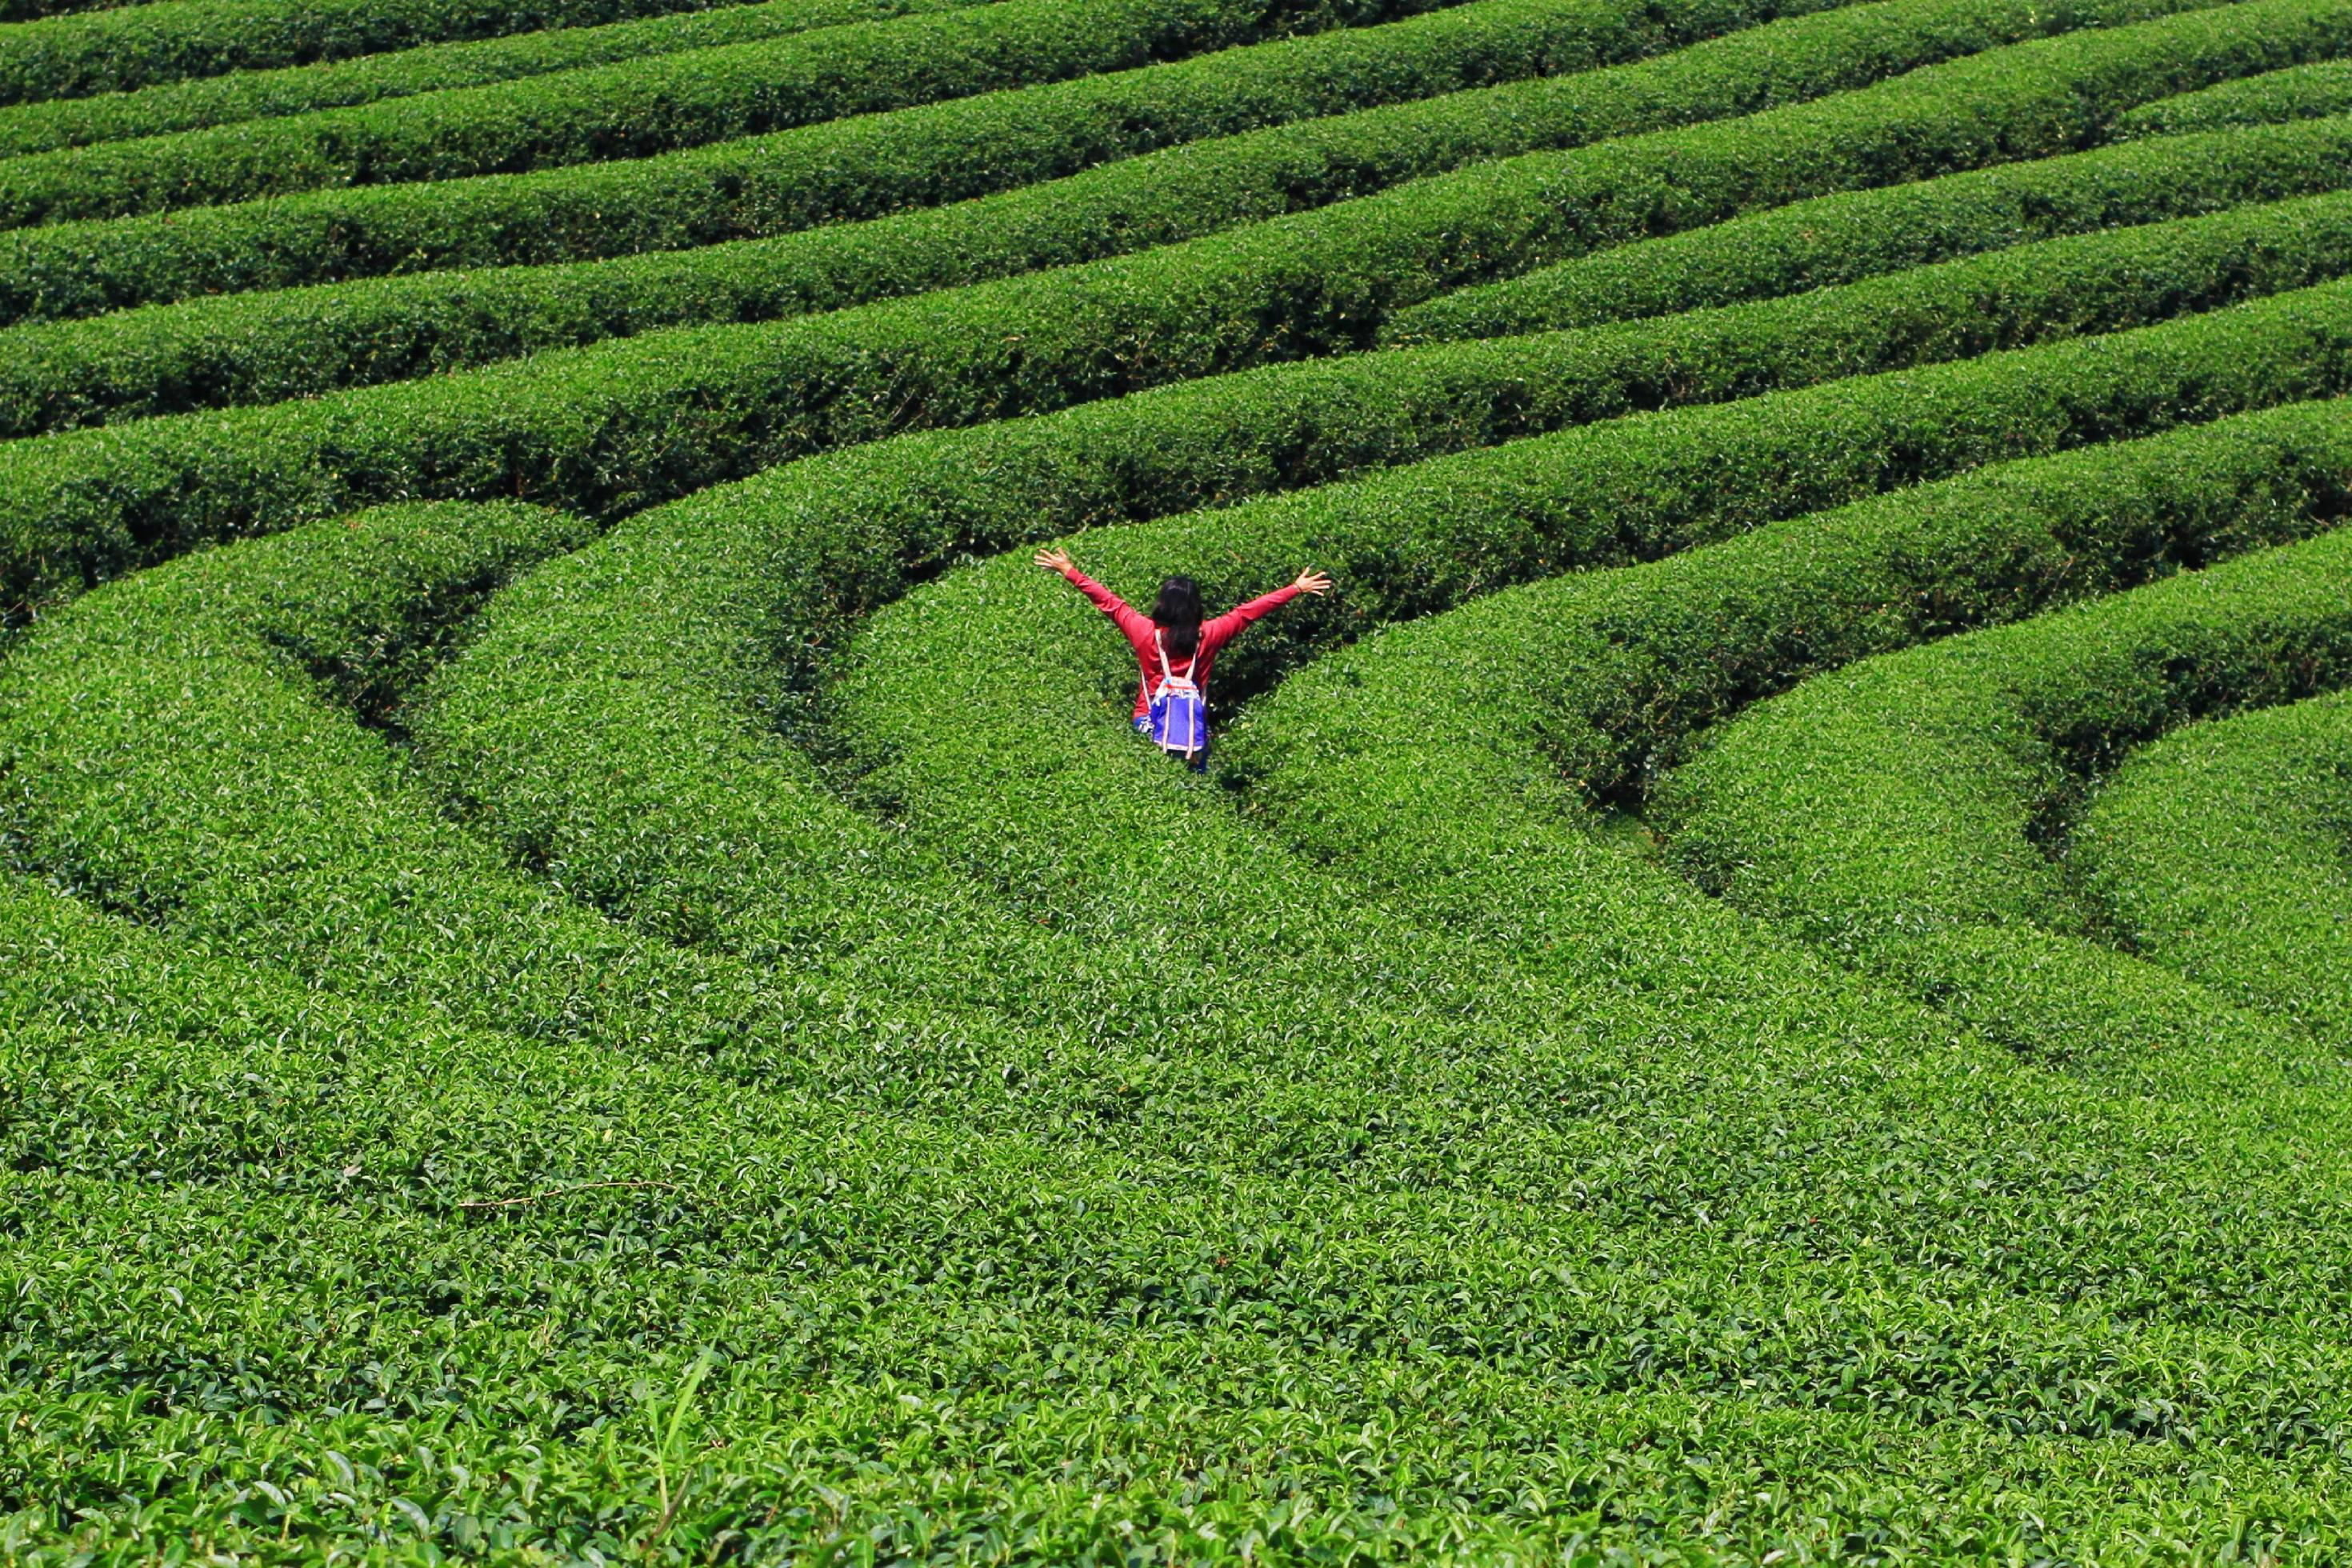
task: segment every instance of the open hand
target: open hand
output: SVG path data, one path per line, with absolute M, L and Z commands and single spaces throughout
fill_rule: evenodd
M 1035 564 L 1066 576 L 1076 570 L 1075 563 L 1065 549 L 1043 549 L 1034 555 Z
M 1293 586 L 1302 593 L 1319 595 L 1328 593 L 1333 585 L 1332 578 L 1327 574 L 1310 569 L 1300 574 L 1294 581 Z

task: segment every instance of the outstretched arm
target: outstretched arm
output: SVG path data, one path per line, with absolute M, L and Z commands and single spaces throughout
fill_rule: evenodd
M 1139 647 L 1150 644 L 1151 624 L 1117 595 L 1082 572 L 1066 551 L 1058 549 L 1040 550 L 1034 559 L 1036 564 L 1061 574 L 1113 620 L 1129 640 Z
M 1333 585 L 1329 575 L 1311 569 L 1301 573 L 1293 582 L 1236 607 L 1205 624 L 1202 634 L 1208 647 L 1220 647 L 1244 626 L 1303 594 L 1318 595 L 1328 593 Z

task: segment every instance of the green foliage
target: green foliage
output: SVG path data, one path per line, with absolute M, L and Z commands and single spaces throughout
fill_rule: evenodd
M 2325 60 L 2267 73 L 2148 104 L 2121 118 L 2117 130 L 2126 134 L 2168 135 L 2232 125 L 2278 122 L 2340 113 L 2352 107 L 2352 61 Z
M 1399 313 L 1382 332 L 1387 342 L 1412 343 L 1579 327 L 1794 293 L 2053 237 L 2221 209 L 2342 184 L 2352 142 L 2352 121 L 2332 118 L 2284 128 L 2257 128 L 2121 146 L 1814 199 L 1455 292 Z
M 1979 632 L 1828 673 L 1723 725 L 1660 794 L 1679 863 L 1741 907 L 1782 921 L 1811 942 L 1963 1013 L 2025 1055 L 2050 1048 L 2046 1012 L 2117 1013 L 2127 1025 L 2138 973 L 2107 944 L 2095 911 L 2074 890 L 2064 859 L 2065 829 L 2089 781 L 2115 766 L 2132 746 L 2197 718 L 2301 697 L 2352 679 L 2352 535 L 2336 534 L 2231 561 L 2019 626 Z M 2092 1026 L 2078 1049 L 2137 1045 L 2125 1028 L 2105 1038 Z
M 650 154 L 800 125 L 1034 83 L 1135 68 L 1168 57 L 1418 8 L 1375 0 L 1000 0 L 995 4 L 836 27 L 226 127 L 0 160 L 0 227 L 107 217 L 339 186 L 436 180 Z
M 1990 53 L 1818 104 L 1800 104 L 1738 122 L 1602 144 L 1587 153 L 1532 155 L 1130 258 L 769 326 L 677 330 L 458 375 L 260 410 L 184 416 L 16 443 L 0 454 L 0 592 L 12 605 L 36 605 L 97 578 L 203 543 L 403 497 L 521 497 L 600 516 L 628 510 L 786 458 L 911 426 L 960 425 L 1091 400 L 1249 364 L 1358 347 L 1399 306 L 1535 262 L 1837 185 L 1896 180 L 1920 169 L 2044 139 L 2063 144 L 2135 93 L 2328 40 L 2352 23 L 2344 0 L 2262 0 L 2255 5 Z
M 194 78 L 341 58 L 432 41 L 501 36 L 708 7 L 707 0 L 175 0 L 81 9 L 0 27 L 0 103 L 87 96 Z
M 467 87 L 922 11 L 952 8 L 981 0 L 761 0 L 751 3 L 609 23 L 420 47 L 310 65 L 232 73 L 85 98 L 45 100 L 0 107 L 0 156 L 13 156 Z
M 109 9 L 120 5 L 157 3 L 157 0 L 5 0 L 0 6 L 0 21 L 17 21 L 83 11 Z
M 1723 539 L 1773 521 L 1991 461 L 2162 428 L 2175 420 L 2338 391 L 2346 384 L 2340 326 L 2321 325 L 2344 310 L 2342 284 L 2158 328 L 1639 419 L 1615 421 L 1429 462 L 1341 485 L 1156 524 L 1117 544 L 1120 553 L 1186 565 L 1224 593 L 1276 575 L 1284 562 L 1314 559 L 1351 584 L 1343 605 L 1261 631 L 1217 673 L 1227 696 L 1255 690 L 1307 651 L 1389 621 L 1431 613 L 1498 586 L 1581 567 L 1636 560 Z M 978 810 L 982 803 L 926 772 L 965 765 L 972 722 L 938 731 L 928 720 L 943 689 L 955 689 L 966 626 L 930 632 L 868 631 L 842 731 L 896 810 L 919 798 L 940 812 Z M 1780 309 L 1789 343 L 1833 361 L 1847 345 L 1787 309 L 1813 300 L 1724 312 L 1727 326 L 1746 313 Z M 1017 864 L 1012 882 L 1052 888 L 1064 847 L 1054 844 L 1046 865 Z M 1848 330 L 1905 334 L 1893 311 L 1855 308 Z M 1705 360 L 1662 345 L 1659 363 L 1701 368 Z M 996 736 L 995 754 L 1028 755 L 1028 742 Z M 1002 721 L 1018 729 L 1041 710 L 1024 703 Z M 1023 622 L 1007 638 L 1051 636 Z M 942 837 L 978 829 L 961 820 Z
M 1381 78 L 1418 47 L 1437 49 L 1442 80 L 1448 41 L 1464 26 L 1483 37 L 1492 12 L 1481 9 L 1376 33 L 1338 35 L 799 130 L 683 153 L 513 176 L 330 193 L 148 219 L 56 226 L 0 237 L 0 316 L 77 316 L 152 301 L 433 268 L 549 262 L 675 249 L 779 233 L 997 192 L 1182 142 L 1379 100 Z M 1815 96 L 2043 27 L 2042 14 L 2026 6 L 1993 19 L 1955 0 L 1896 0 L 1895 5 L 1789 24 L 1770 37 L 1728 38 L 1636 68 L 1542 84 L 1428 111 L 1437 136 L 1472 132 L 1468 151 L 1576 143 Z M 1702 0 L 1662 10 L 1658 44 L 1779 13 Z M 1376 176 L 1386 145 L 1371 121 L 1372 140 L 1358 150 L 1341 137 L 1335 150 Z M 1589 13 L 1597 40 L 1641 12 L 1605 5 Z
M 1445 887 L 1440 906 L 1512 942 L 1594 940 L 1596 888 L 1655 900 L 1671 874 L 1604 842 L 1595 811 L 1635 809 L 1706 729 L 1819 671 L 1966 628 L 2016 618 L 2336 525 L 2352 452 L 2352 405 L 2333 400 L 2242 416 L 2152 439 L 2012 464 L 1785 521 L 1647 564 L 1548 579 L 1380 636 L 1291 679 L 1230 739 L 1227 764 L 1251 783 L 1251 799 L 1297 847 L 1394 887 Z M 2210 1049 L 2263 1031 L 2210 999 L 2112 957 L 2096 965 L 2096 985 L 2039 988 L 2032 1026 L 1963 995 L 1937 1001 L 2039 1057 Z
M 1444 92 L 1493 78 L 1543 76 L 1660 40 L 1583 0 L 1496 0 L 1389 26 L 1339 33 L 1223 58 L 1213 78 L 1234 114 L 1306 121 L 1148 155 L 990 198 L 752 242 L 551 268 L 512 268 L 230 296 L 72 323 L 19 327 L 0 340 L 0 433 L 10 435 L 205 405 L 273 401 L 688 322 L 794 315 L 1147 247 L 1355 195 L 1585 127 L 1580 118 L 1536 115 L 1519 91 L 1469 92 L 1381 115 L 1344 113 L 1369 100 Z M 935 163 L 964 156 L 933 148 Z
M 556 865 L 589 897 L 668 933 L 734 947 L 806 943 L 778 913 L 810 906 L 842 924 L 838 860 L 819 847 L 844 831 L 810 805 L 825 793 L 793 751 L 742 733 L 739 684 L 780 653 L 789 664 L 945 561 L 1067 524 L 1151 515 L 1609 413 L 1669 365 L 1693 399 L 1851 371 L 1873 354 L 1908 363 L 1936 339 L 1923 330 L 1938 313 L 1997 338 L 2080 329 L 2105 262 L 2124 302 L 2151 272 L 2157 231 L 2068 241 L 1954 267 L 1902 292 L 1885 284 L 1727 312 L 1663 343 L 1629 330 L 1606 344 L 1570 338 L 1434 351 L 1236 378 L 1018 425 L 847 452 L 654 513 L 504 597 L 476 651 L 447 672 L 421 723 L 430 759 L 457 794 L 477 802 L 521 859 Z M 1272 531 L 1248 555 L 1261 573 L 1312 549 L 1349 573 L 1348 615 L 1309 626 L 1324 637 L 1500 579 L 1620 550 L 1646 554 L 1689 530 L 1713 532 L 2000 455 L 2079 442 L 2343 386 L 2340 328 L 2311 330 L 2343 310 L 2333 291 L 2137 333 L 1692 416 L 1702 424 L 1613 423 L 1186 524 L 1187 552 L 1252 527 Z M 1973 310 L 1993 278 L 2040 280 L 2050 316 L 1984 321 Z M 2178 225 L 2203 238 L 2221 269 L 2249 252 L 2244 219 Z M 1729 469 L 1759 475 L 1759 485 L 1726 497 L 1686 477 Z M 1801 454 L 1805 471 L 1768 490 L 1759 477 Z M 1885 468 L 1887 436 L 1899 430 L 1909 451 Z M 1265 663 L 1244 657 L 1242 679 L 1264 679 Z M 1528 386 L 1548 387 L 1558 401 L 1524 402 Z
M 2348 0 L 1888 0 L 1797 16 L 1821 0 L 1178 0 L 1151 13 L 1310 36 L 642 157 L 0 235 L 9 318 L 202 292 L 232 297 L 0 336 L 5 427 L 117 418 L 1 447 L 0 830 L 0 1556 L 12 1563 L 798 1562 L 2333 1564 L 2352 1550 L 2352 1100 L 2342 1051 L 2343 704 L 2305 694 L 2352 685 L 2352 208 L 2341 122 L 2321 118 L 2105 147 L 2137 106 L 2352 49 Z M 300 93 L 404 91 L 342 112 L 385 145 L 476 99 L 571 107 L 472 148 L 550 145 L 631 103 L 596 89 L 854 36 L 931 38 L 1074 11 L 1031 0 L 778 42 L 767 29 L 895 0 L 797 0 L 98 100 L 0 125 L 253 112 L 207 144 L 293 147 L 325 124 Z M 1134 658 L 1028 551 L 1055 538 L 1134 597 L 1180 570 L 1223 603 L 1323 565 L 1339 591 L 1282 605 L 1219 659 L 1212 773 L 1171 766 L 1129 730 Z M 331 2 L 303 25 L 471 38 L 476 0 Z M 148 20 L 194 37 L 231 7 L 171 0 Z M 523 86 L 410 90 L 513 65 Z M 841 90 L 894 91 L 912 49 Z M 1068 32 L 1097 48 L 1144 0 Z M 238 0 L 264 48 L 280 0 Z M 552 70 L 643 43 L 637 67 Z
M 2339 694 L 2192 725 L 2132 752 L 2104 781 L 2072 826 L 2067 856 L 2090 906 L 2133 952 L 2254 1005 L 2274 1010 L 2322 1038 L 2342 1039 L 2352 1022 L 2352 903 L 2347 898 L 2346 845 L 2352 840 L 2352 752 L 2347 752 L 2348 701 Z
M 1655 1419 L 1701 1393 L 1834 1423 L 1898 1408 L 1919 1425 L 1921 1485 L 1970 1463 L 1928 1433 L 1949 1415 L 1992 1422 L 2030 1444 L 2041 1496 L 2075 1495 L 2061 1437 L 2087 1427 L 2126 1441 L 2158 1477 L 2210 1458 L 2156 1459 L 2172 1430 L 2248 1427 L 2289 1396 L 2334 1420 L 2342 1394 L 2267 1373 L 2234 1336 L 2343 1289 L 2273 1219 L 2305 1137 L 2268 1137 L 2225 1104 L 2189 1106 L 2137 1131 L 2083 1108 L 2074 1089 L 1970 1052 L 1975 1092 L 1953 1097 L 1940 1061 L 1898 1070 L 1917 1019 L 1869 1000 L 1818 995 L 1844 1026 L 1695 1081 L 1676 1046 L 1711 1011 L 1631 1010 L 1602 1041 L 1541 1022 L 1577 996 L 1550 981 L 1447 1024 L 1459 951 L 1359 916 L 1317 940 L 1371 942 L 1362 973 L 1313 963 L 1177 1057 L 1149 1037 L 1150 1114 L 1097 1112 L 1069 1146 L 889 1116 L 791 1088 L 825 1057 L 818 1020 L 835 1013 L 841 1060 L 874 1068 L 866 1033 L 818 995 L 789 1058 L 760 1030 L 709 1041 L 688 1035 L 725 997 L 717 966 L 676 991 L 623 962 L 630 944 L 472 852 L 314 681 L 415 662 L 407 651 L 520 561 L 579 527 L 520 509 L 400 509 L 195 556 L 87 599 L 44 626 L 6 667 L 9 782 L 27 855 L 123 903 L 134 890 L 187 946 L 280 953 L 323 994 L 311 1031 L 257 1052 L 289 1005 L 256 973 L 223 997 L 248 1018 L 214 1056 L 178 1045 L 185 1111 L 221 1103 L 250 1131 L 238 1162 L 147 1095 L 104 1094 L 142 1035 L 34 1099 L 11 1223 L 50 1268 L 19 1307 L 19 1365 L 46 1387 L 110 1398 L 106 1372 L 73 1383 L 72 1346 L 91 1336 L 124 1344 L 163 1413 L 217 1398 L 233 1341 L 260 1352 L 234 1396 L 268 1402 L 293 1438 L 196 1442 L 158 1500 L 201 1510 L 215 1479 L 267 1478 L 287 1501 L 216 1528 L 318 1540 L 411 1490 L 496 1521 L 545 1464 L 492 1465 L 510 1443 L 638 1457 L 557 1475 L 621 1513 L 604 1523 L 621 1542 L 775 1523 L 760 1476 L 835 1476 L 882 1445 L 905 1461 L 836 1495 L 887 1512 L 966 1480 L 974 1527 L 1055 1497 L 971 1458 L 1000 1416 L 992 1377 L 1020 1373 L 1029 1441 L 1086 1447 L 1103 1426 L 1099 1391 L 1151 1387 L 1192 1415 L 1124 1430 L 1078 1491 L 1123 1477 L 1114 1518 L 1143 1513 L 1199 1444 L 1264 1445 L 1264 1410 L 1290 1402 L 1285 1472 L 1349 1495 L 1366 1480 L 1324 1445 L 1362 1442 L 1363 1387 L 1387 1391 L 1433 1340 L 1452 1369 L 1381 1458 L 1446 1476 L 1385 1509 L 1339 1507 L 1322 1529 L 1413 1555 L 1471 1449 L 1528 1409 L 1623 1405 Z M 875 1082 L 900 1097 L 920 1083 L 958 1117 L 1039 1126 L 1082 1105 L 1066 1037 L 1015 1074 L 912 1053 Z M 73 1507 L 103 1500 L 101 1474 L 75 1461 L 170 1424 L 52 1405 L 37 1414 L 39 1490 Z M 2224 1159 L 2094 1196 L 2037 1177 L 2081 1138 L 2170 1146 L 2200 1134 Z M 1827 1214 L 1947 1254 L 1992 1237 L 1983 1265 L 1913 1286 L 1815 1248 L 1809 1223 Z M 2202 1239 L 2181 1266 L 2200 1286 L 2135 1324 L 2137 1259 L 2153 1200 Z M 359 1040 L 399 1037 L 408 1008 L 478 1027 L 501 1016 L 523 1037 L 431 1033 L 413 1050 L 352 1051 L 341 1000 L 372 977 Z M 929 1368 L 928 1453 L 879 1418 L 868 1384 L 900 1366 Z M 1265 913 L 1286 923 L 1344 920 L 1334 891 L 1289 877 Z M 1603 1174 L 1622 1146 L 1664 1148 L 1703 1129 L 1709 1152 Z M 2294 1435 L 2225 1461 L 2247 1479 L 2304 1463 Z M 1864 1194 L 1843 1182 L 1857 1146 L 1900 1163 L 1902 1179 Z M 11 994 L 83 994 L 46 963 L 10 968 Z M 137 970 L 82 1003 L 102 1022 L 140 1005 Z M 1513 1528 L 1542 1533 L 1584 1513 L 1583 1499 L 1511 1511 Z M 528 1539 L 575 1517 L 562 1494 L 502 1523 Z M 1087 1154 L 1115 1142 L 1154 1155 L 1148 1187 Z M 1609 1101 L 1559 1110 L 1564 1073 L 1616 1085 Z M 1476 1124 L 1394 1116 L 1396 1106 L 1474 1103 Z M 1396 1037 L 1334 1003 L 1414 1007 Z M 571 973 L 583 1005 L 551 1015 L 538 984 Z M 1762 1251 L 1775 1270 L 1727 1293 L 1727 1266 Z M 175 1294 L 121 1290 L 110 1270 L 142 1265 Z M 1759 1545 L 1799 1527 L 1769 1504 L 1752 1524 Z M 1984 1148 L 1988 1115 L 2043 1134 Z M 97 1168 L 71 1184 L 44 1162 L 61 1148 Z M 448 1412 L 450 1363 L 487 1380 Z M 2273 1177 L 2249 1186 L 2232 1156 L 2253 1146 Z M 1612 1468 L 1612 1486 L 1644 1497 L 1666 1483 Z M 354 1321 L 334 1304 L 364 1280 L 370 1310 Z M 1801 1152 L 1769 1129 L 1794 1119 L 1818 1141 Z M 1322 1347 L 1303 1384 L 1291 1348 L 1303 1336 Z M 1218 1480 L 1210 1498 L 1245 1520 L 1252 1505 Z M 1885 1506 L 1807 1492 L 1854 1519 Z M 404 1456 L 435 1419 L 432 1468 Z M 565 1239 L 587 1226 L 603 1245 L 575 1262 Z M 167 1201 L 142 1173 L 170 1168 L 182 1189 Z M 1477 1253 L 1423 1268 L 1470 1235 Z M 1762 1440 L 1741 1415 L 1727 1445 Z M 1127 952 L 1130 985 L 1160 984 Z

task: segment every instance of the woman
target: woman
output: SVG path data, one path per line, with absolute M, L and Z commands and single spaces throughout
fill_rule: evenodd
M 1064 576 L 1113 620 L 1136 652 L 1141 675 L 1132 720 L 1138 731 L 1158 743 L 1168 755 L 1184 758 L 1196 773 L 1206 767 L 1205 685 L 1217 652 L 1244 626 L 1302 594 L 1322 595 L 1331 588 L 1331 578 L 1319 572 L 1305 571 L 1292 583 L 1203 623 L 1199 588 L 1189 577 L 1165 579 L 1149 618 L 1079 570 L 1065 550 L 1040 550 L 1035 563 Z

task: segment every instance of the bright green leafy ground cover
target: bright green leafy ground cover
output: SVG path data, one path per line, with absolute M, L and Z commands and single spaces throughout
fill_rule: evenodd
M 1382 19 L 1388 6 L 1302 0 L 999 0 L 999 4 L 887 19 L 350 108 L 260 120 L 233 126 L 0 161 L 0 227 L 109 216 L 346 185 L 413 182 L 551 167 L 595 159 L 630 159 L 803 124 L 1118 69 L 1338 20 Z
M 2136 134 L 2173 134 L 2229 125 L 2277 122 L 2341 112 L 2352 104 L 2352 72 L 2342 60 L 2326 60 L 2256 76 L 2145 106 L 2122 118 L 2123 130 Z
M 0 1555 L 13 1563 L 844 1562 L 2333 1564 L 2352 1552 L 2352 181 L 2330 77 L 2352 48 L 2347 0 L 1773 0 L 889 4 L 508 9 L 388 0 L 171 0 L 0 25 L 0 184 L 19 219 L 173 207 L 0 236 Z M 1184 569 L 1223 602 L 1321 565 L 1339 586 L 1254 626 L 1218 665 L 1210 776 L 1153 758 L 1127 727 L 1132 658 L 1028 552 L 1055 540 L 1131 597 Z
M 0 40 L 0 103 L 77 97 L 199 77 L 352 57 L 432 41 L 503 36 L 707 7 L 703 0 L 172 0 L 115 6 L 51 6 L 58 13 L 8 25 Z
M 494 82 L 924 11 L 955 8 L 982 0 L 761 0 L 751 4 L 407 49 L 312 65 L 239 72 L 81 99 L 49 99 L 0 108 L 0 155 L 10 156 L 184 131 Z
M 2346 821 L 2352 809 L 2352 754 L 2347 753 L 2346 700 L 2335 695 L 2196 724 L 2134 752 L 2106 778 L 2071 826 L 2069 851 L 2095 909 L 2139 952 L 2260 1006 L 2275 1009 L 2337 1036 L 2348 1026 L 2344 1002 L 2352 993 L 2352 901 L 2347 895 Z
M 498 179 L 397 186 L 95 226 L 61 226 L 0 240 L 12 260 L 8 319 L 68 316 L 186 296 L 459 265 L 604 258 L 762 236 L 982 195 L 1167 146 L 1350 106 L 1347 89 L 1364 69 L 1396 70 L 1392 50 L 1454 31 L 1444 16 L 1361 39 L 1345 34 L 1255 52 L 992 95 L 953 106 L 865 117 L 680 154 Z M 1984 12 L 1944 3 L 1865 7 L 1757 38 L 1723 38 L 1633 72 L 1588 74 L 1436 108 L 1436 120 L 1501 126 L 1500 152 L 1527 149 L 1515 123 L 1533 115 L 1559 146 L 1735 113 L 1851 86 L 2011 36 L 1986 34 Z M 1687 16 L 1722 27 L 1775 13 L 1702 5 Z M 1589 22 L 1601 35 L 1629 14 L 1604 6 Z M 1997 19 L 2030 33 L 2041 14 L 2026 8 Z

